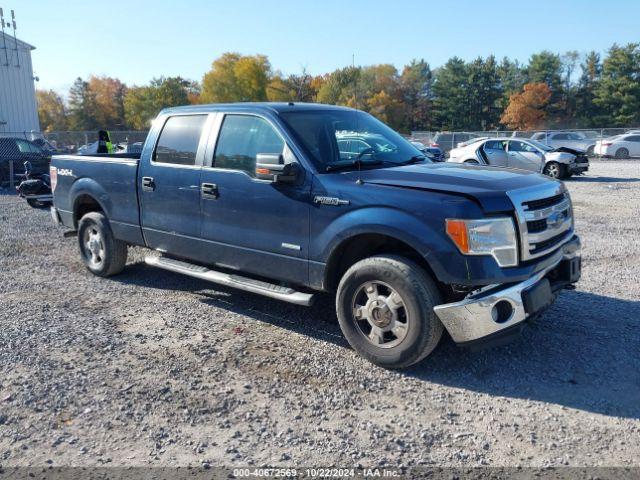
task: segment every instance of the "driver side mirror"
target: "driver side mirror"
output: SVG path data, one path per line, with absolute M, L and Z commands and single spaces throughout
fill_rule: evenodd
M 297 178 L 300 168 L 298 164 L 294 162 L 285 164 L 283 154 L 265 154 L 259 153 L 256 157 L 256 164 L 255 171 L 257 179 L 270 181 L 274 183 L 293 183 Z

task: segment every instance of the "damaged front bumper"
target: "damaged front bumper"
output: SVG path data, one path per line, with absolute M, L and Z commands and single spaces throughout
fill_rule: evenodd
M 435 306 L 434 311 L 456 343 L 464 346 L 488 342 L 517 333 L 525 320 L 542 312 L 554 302 L 558 291 L 578 281 L 581 273 L 580 240 L 575 236 L 553 254 L 558 258 L 550 266 L 524 281 L 514 284 L 488 286 L 471 293 L 462 301 Z

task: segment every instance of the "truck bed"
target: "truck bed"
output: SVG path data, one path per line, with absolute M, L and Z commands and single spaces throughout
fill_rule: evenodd
M 89 156 L 75 155 L 53 155 L 51 165 L 57 170 L 57 183 L 54 193 L 54 206 L 58 209 L 62 223 L 66 226 L 75 230 L 77 226 L 78 214 L 83 208 L 83 203 L 90 197 L 97 200 L 101 209 L 109 219 L 115 237 L 133 244 L 144 245 L 140 224 L 137 188 L 137 172 L 140 154 L 98 154 Z

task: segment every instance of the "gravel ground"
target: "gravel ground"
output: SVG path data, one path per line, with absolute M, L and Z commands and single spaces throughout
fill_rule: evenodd
M 638 235 L 640 204 L 640 162 L 593 162 L 589 175 L 567 182 L 574 200 L 578 230 L 583 239 L 584 273 L 576 291 L 564 291 L 556 304 L 512 345 L 476 352 L 461 350 L 446 338 L 431 357 L 406 372 L 391 372 L 374 367 L 357 356 L 343 340 L 328 295 L 308 310 L 144 266 L 142 249 L 132 249 L 125 273 L 111 279 L 95 278 L 81 266 L 75 243 L 52 225 L 48 212 L 32 210 L 16 196 L 0 196 L 0 466 L 73 465 L 78 466 L 203 465 L 409 466 L 418 465 L 467 466 L 640 466 L 640 241 Z

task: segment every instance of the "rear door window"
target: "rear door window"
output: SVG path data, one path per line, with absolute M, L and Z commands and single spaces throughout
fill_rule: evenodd
M 172 164 L 190 166 L 195 165 L 198 148 L 200 141 L 203 126 L 207 118 L 207 115 L 184 115 L 170 117 L 165 124 L 159 138 L 154 155 L 154 162 L 159 163 Z
M 504 150 L 504 145 L 503 141 L 497 140 L 491 140 L 486 142 L 484 146 L 485 150 Z
M 282 154 L 286 143 L 271 124 L 261 117 L 246 115 L 227 114 L 224 119 L 218 138 L 213 161 L 213 167 L 243 171 L 252 177 L 255 177 L 256 158 L 258 154 Z

